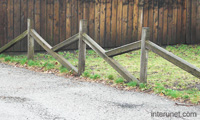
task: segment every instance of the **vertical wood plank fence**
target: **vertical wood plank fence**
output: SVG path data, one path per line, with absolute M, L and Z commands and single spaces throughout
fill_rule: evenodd
M 27 27 L 27 17 L 33 20 L 31 24 L 33 29 L 35 29 L 49 44 L 53 46 L 65 40 L 78 33 L 79 29 L 79 21 L 84 18 L 88 21 L 87 31 L 88 35 L 104 48 L 117 47 L 129 43 L 138 41 L 141 37 L 142 26 L 150 28 L 150 40 L 160 45 L 179 44 L 195 44 L 200 43 L 200 0 L 0 0 L 0 47 L 4 45 L 25 31 Z M 9 51 L 27 51 L 27 41 L 23 40 L 15 45 L 15 46 L 9 49 Z M 78 44 L 76 43 L 67 47 L 67 49 L 77 49 Z M 44 50 L 36 42 L 35 44 L 35 50 Z

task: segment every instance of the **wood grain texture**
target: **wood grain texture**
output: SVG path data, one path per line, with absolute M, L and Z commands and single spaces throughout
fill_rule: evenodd
M 192 9 L 191 14 L 192 12 L 191 19 L 191 44 L 193 44 L 197 43 L 196 38 L 196 28 L 197 22 L 196 24 L 197 16 L 197 0 L 192 0 Z
M 147 72 L 148 66 L 147 68 L 148 60 L 148 50 L 146 48 L 146 41 L 149 40 L 150 34 L 149 28 L 147 27 L 144 28 L 143 26 L 142 31 L 141 46 L 141 52 L 140 67 L 140 82 L 145 83 L 147 83 Z
M 137 41 L 137 42 L 130 43 L 116 48 L 106 51 L 106 55 L 110 57 L 112 57 L 126 53 L 131 51 L 138 50 L 141 48 L 141 41 Z
M 59 19 L 60 25 L 60 42 L 64 41 L 66 38 L 66 9 L 65 11 L 66 7 L 66 0 L 60 0 L 59 5 L 60 3 L 59 8 L 60 16 L 59 14 L 60 18 L 60 21 Z
M 27 9 L 28 11 L 28 0 L 21 0 L 21 18 L 20 16 L 21 20 L 21 29 L 20 33 L 21 33 L 27 30 L 27 25 L 28 13 Z M 27 38 L 24 38 L 21 42 L 22 48 L 21 46 L 21 51 L 27 51 Z
M 186 0 L 183 0 L 182 7 L 182 18 L 181 31 L 181 43 L 185 43 L 184 44 L 186 43 L 186 22 L 187 16 L 186 18 L 187 14 L 186 16 L 187 11 L 186 13 L 187 4 L 186 6 Z
M 172 37 L 171 44 L 176 44 L 177 36 L 177 11 L 178 13 L 177 4 L 177 0 L 174 0 L 173 3 L 173 20 L 172 24 L 173 22 L 172 27 Z
M 23 33 L 12 40 L 5 45 L 0 48 L 0 53 L 1 53 L 8 49 L 19 41 L 26 37 L 27 33 L 27 30 L 24 32 Z
M 116 42 L 116 46 L 120 46 L 121 45 L 122 37 L 122 17 L 123 13 L 122 15 L 123 9 L 122 11 L 123 4 L 123 0 L 118 0 L 117 16 L 117 32 L 116 37 L 117 41 Z
M 158 4 L 159 14 L 158 12 L 159 17 L 158 20 L 159 18 L 158 27 L 158 38 L 157 42 L 160 46 L 162 44 L 163 38 L 163 26 L 164 18 L 163 20 L 164 12 L 164 2 L 162 0 L 158 0 Z
M 75 34 L 75 35 L 67 39 L 52 47 L 53 52 L 54 51 L 57 51 L 66 46 L 68 46 L 78 41 L 79 37 L 79 34 Z
M 134 11 L 133 15 L 134 13 L 133 18 L 133 41 L 137 41 L 138 39 L 138 4 L 139 0 L 135 0 L 134 3 Z
M 13 2 L 14 4 L 13 0 L 8 0 L 7 3 L 8 1 L 7 6 L 7 42 L 6 43 L 10 42 L 14 37 L 14 28 L 13 30 L 14 24 L 14 20 L 13 22 L 14 16 L 13 17 L 14 12 L 14 9 Z M 7 50 L 9 51 L 13 51 L 13 47 L 9 49 Z
M 119 1 L 115 0 L 114 1 L 112 0 L 112 15 L 111 18 L 112 16 L 111 21 L 111 40 L 112 44 L 111 47 L 115 47 L 116 46 L 117 32 L 117 8 L 118 2 Z
M 173 0 L 169 0 L 168 11 L 168 35 L 167 33 L 168 37 L 167 35 L 168 40 L 167 41 L 167 45 L 170 45 L 172 42 L 172 36 L 173 22 L 173 6 L 170 4 L 173 4 Z
M 0 15 L 1 16 L 0 23 L 0 31 L 1 29 L 0 37 L 1 41 L 0 42 L 1 46 L 3 46 L 15 37 L 27 29 L 26 28 L 27 18 L 32 19 L 33 27 L 41 36 L 47 40 L 50 45 L 55 45 L 78 33 L 79 21 L 84 18 L 88 20 L 88 34 L 100 45 L 105 48 L 110 48 L 119 46 L 139 40 L 141 36 L 141 30 L 142 26 L 149 27 L 150 29 L 150 40 L 160 45 L 171 45 L 187 43 L 188 44 L 196 44 L 200 43 L 199 36 L 199 15 L 200 11 L 199 6 L 199 0 L 97 0 L 92 1 L 72 0 L 1 0 Z M 11 51 L 27 51 L 27 41 L 25 37 L 24 40 L 20 41 L 17 45 L 9 49 Z M 74 44 L 62 49 L 77 49 L 78 44 Z M 36 42 L 35 46 L 36 50 L 44 50 Z M 140 5 L 138 4 L 143 1 L 144 1 L 144 5 Z M 143 12 L 143 18 L 141 17 Z
M 95 40 L 99 45 L 100 43 L 100 11 L 101 5 L 99 1 L 100 0 L 95 0 Z
M 153 42 L 156 43 L 157 43 L 158 39 L 158 21 L 159 23 L 158 14 L 158 0 L 153 0 L 153 14 L 154 12 L 153 17 L 154 15 L 153 19 L 154 17 L 153 24 L 154 24 L 153 27 Z
M 54 23 L 53 28 L 53 38 L 54 44 L 56 44 L 60 43 L 60 21 L 59 23 L 60 19 L 59 12 L 59 7 L 60 3 L 59 5 L 59 0 L 54 0 L 54 21 L 53 25 Z
M 21 28 L 20 25 L 21 21 L 20 20 L 20 2 L 22 2 L 18 0 L 14 0 L 14 38 L 18 36 L 19 35 L 20 35 Z M 20 51 L 21 49 L 21 42 L 20 42 L 16 43 L 16 45 L 14 47 L 14 51 Z
M 109 48 L 109 46 L 112 46 L 111 35 L 111 9 L 112 5 L 111 7 L 112 3 L 111 5 L 112 1 L 111 0 L 107 0 L 106 5 L 106 26 L 105 30 L 106 28 L 105 35 L 105 42 L 104 46 L 107 48 Z
M 197 3 L 197 22 L 196 33 L 197 31 L 196 36 L 197 41 L 200 41 L 200 0 L 198 0 Z
M 27 21 L 27 57 L 29 60 L 33 60 L 34 58 L 34 40 L 32 36 L 30 34 L 32 28 L 31 21 L 29 18 Z
M 46 38 L 47 38 L 47 42 L 51 45 L 55 44 L 54 43 L 53 37 L 54 39 L 53 34 L 53 21 L 54 23 L 53 18 L 54 18 L 53 15 L 54 1 L 52 0 L 47 0 L 47 28 L 46 26 L 47 31 Z
M 168 41 L 167 43 L 168 37 L 167 33 L 168 35 L 168 7 L 169 3 L 168 5 L 168 0 L 165 0 L 163 7 L 164 11 L 163 16 L 163 34 L 161 35 L 163 35 L 162 39 L 163 37 L 162 41 L 162 45 L 167 45 Z
M 101 0 L 101 4 L 100 15 L 100 46 L 104 46 L 105 42 L 105 36 L 106 28 L 105 30 L 106 26 L 106 10 L 105 12 L 106 8 L 106 0 Z
M 134 1 L 131 1 L 129 0 L 128 9 L 128 18 L 127 33 L 127 37 L 126 44 L 131 43 L 133 38 L 133 20 L 134 6 Z
M 41 0 L 41 7 L 42 5 L 41 10 L 40 16 L 41 14 L 41 18 L 40 23 L 41 21 L 40 27 L 40 31 L 41 29 L 40 33 L 42 37 L 42 38 L 47 39 L 46 33 L 47 35 L 47 28 L 46 30 L 47 26 L 47 14 L 46 16 L 47 10 L 47 0 Z
M 78 67 L 78 75 L 82 75 L 82 74 L 85 70 L 86 53 L 86 44 L 83 40 L 83 36 L 84 32 L 86 35 L 87 31 L 87 25 L 88 27 L 87 22 L 89 21 L 85 20 L 81 20 L 80 23 L 79 28 L 80 26 L 79 31 L 79 43 L 78 47 L 79 51 L 79 56 L 78 60 L 79 58 Z
M 186 20 L 187 18 L 186 25 L 186 34 L 187 32 L 186 37 L 186 42 L 187 44 L 191 44 L 191 5 L 192 5 L 190 0 L 187 0 L 186 3 L 187 5 L 186 10 L 187 14 L 186 12 L 187 16 Z

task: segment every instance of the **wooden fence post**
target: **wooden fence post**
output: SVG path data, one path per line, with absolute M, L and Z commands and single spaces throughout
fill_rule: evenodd
M 86 45 L 84 41 L 83 40 L 83 36 L 82 35 L 83 33 L 87 33 L 87 20 L 80 20 L 79 31 L 79 48 L 78 46 L 79 50 L 79 56 L 78 71 L 78 75 L 80 75 L 84 72 L 85 68 L 85 60 L 86 56 L 85 58 L 86 54 Z
M 26 20 L 28 21 L 27 25 L 28 35 L 27 33 L 28 44 L 27 51 L 28 49 L 27 57 L 30 61 L 30 59 L 33 60 L 34 58 L 34 40 L 32 36 L 30 35 L 31 27 L 32 29 L 31 20 L 30 19 Z
M 142 30 L 141 46 L 141 56 L 140 71 L 140 82 L 145 83 L 147 83 L 147 70 L 148 56 L 148 50 L 146 48 L 146 40 L 149 40 L 150 38 L 150 32 L 148 27 L 143 27 Z

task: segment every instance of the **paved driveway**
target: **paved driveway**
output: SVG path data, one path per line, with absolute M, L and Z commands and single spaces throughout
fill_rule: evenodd
M 194 120 L 200 120 L 200 106 L 194 107 L 176 106 L 174 102 L 158 96 L 141 93 L 134 92 L 122 91 L 100 84 L 84 82 L 77 81 L 72 79 L 68 79 L 50 74 L 37 73 L 35 72 L 20 68 L 16 68 L 8 65 L 0 64 L 0 120 L 160 120 L 164 119 L 168 120 L 170 119 L 174 120 L 181 119 L 185 120 L 189 119 Z M 176 118 L 175 116 L 184 115 L 191 116 L 187 117 Z M 171 112 L 171 118 L 167 117 L 160 117 L 166 115 Z M 198 117 L 191 117 L 195 115 L 196 113 Z

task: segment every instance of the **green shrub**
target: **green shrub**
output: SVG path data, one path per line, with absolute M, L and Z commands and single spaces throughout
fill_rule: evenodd
M 125 82 L 124 81 L 124 79 L 123 78 L 119 78 L 114 81 L 117 85 L 118 84 Z

